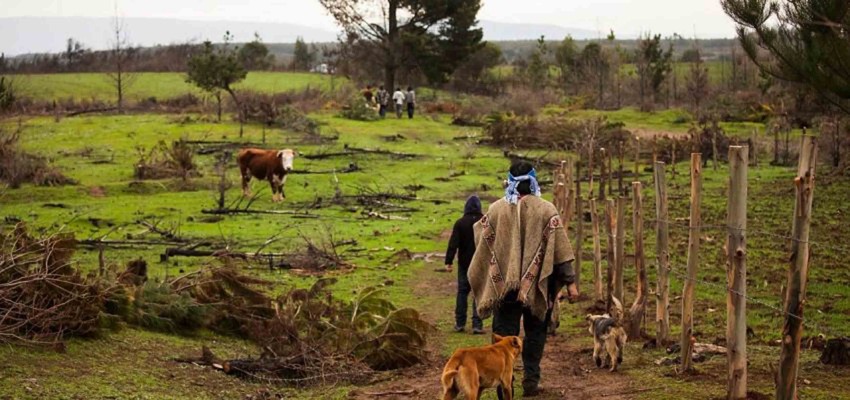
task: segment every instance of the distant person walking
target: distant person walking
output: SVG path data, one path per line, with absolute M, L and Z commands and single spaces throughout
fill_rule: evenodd
M 379 114 L 381 118 L 385 118 L 388 105 L 389 105 L 390 96 L 387 90 L 381 84 L 377 93 L 377 99 L 379 110 Z
M 404 92 L 402 92 L 401 87 L 397 88 L 392 97 L 394 104 L 395 102 L 395 106 L 397 118 L 401 119 L 402 117 L 403 107 L 405 102 L 406 96 Z
M 412 87 L 408 86 L 406 91 L 405 99 L 407 106 L 408 119 L 412 119 L 414 115 L 415 106 L 416 102 L 416 96 L 414 91 Z
M 456 321 L 454 329 L 455 332 L 463 332 L 466 324 L 468 305 L 468 298 L 471 292 L 471 286 L 467 276 L 470 263 L 475 252 L 475 245 L 473 225 L 483 217 L 481 201 L 477 196 L 473 195 L 467 199 L 464 209 L 464 215 L 455 222 L 446 254 L 445 262 L 447 271 L 452 271 L 452 263 L 457 253 L 458 265 L 457 275 L 458 285 L 456 301 L 455 317 Z M 482 319 L 478 315 L 476 303 L 473 297 L 472 314 L 472 334 L 484 334 Z

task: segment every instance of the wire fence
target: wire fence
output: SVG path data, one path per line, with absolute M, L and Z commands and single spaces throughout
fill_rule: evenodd
M 687 280 L 714 289 L 720 293 L 731 293 L 745 298 L 749 304 L 757 304 L 784 316 L 793 318 L 802 322 L 805 326 L 834 337 L 843 337 L 847 336 L 828 327 L 799 315 L 785 311 L 781 300 L 777 303 L 764 300 L 742 293 L 729 287 L 728 285 L 697 278 L 690 278 L 683 270 L 687 267 L 676 267 L 668 266 L 668 272 L 682 279 L 684 283 Z M 791 236 L 778 234 L 759 229 L 736 227 L 724 224 L 702 224 L 692 227 L 688 222 L 682 221 L 655 219 L 648 219 L 644 221 L 656 223 L 665 222 L 669 225 L 691 229 L 696 228 L 703 230 L 741 231 L 741 232 L 767 236 L 774 238 L 808 244 L 814 246 L 850 253 L 850 248 L 817 242 L 799 240 Z

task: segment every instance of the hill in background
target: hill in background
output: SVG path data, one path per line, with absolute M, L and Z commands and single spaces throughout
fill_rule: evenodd
M 299 36 L 308 42 L 334 42 L 337 38 L 337 32 L 289 23 L 263 23 L 228 21 L 200 21 L 153 18 L 125 18 L 124 22 L 130 42 L 135 46 L 147 47 L 188 42 L 200 43 L 205 40 L 220 42 L 226 30 L 231 31 L 236 42 L 246 42 L 252 40 L 256 31 L 266 43 L 294 43 Z M 0 18 L 0 25 L 4 34 L 0 36 L 0 52 L 10 56 L 33 53 L 54 53 L 64 51 L 67 39 L 72 37 L 94 51 L 109 48 L 113 20 L 108 18 L 70 17 L 15 17 L 11 18 Z M 484 30 L 486 40 L 495 41 L 534 40 L 543 35 L 548 39 L 561 39 L 569 34 L 578 39 L 590 39 L 599 36 L 595 31 L 540 24 L 504 23 L 484 20 L 479 23 Z

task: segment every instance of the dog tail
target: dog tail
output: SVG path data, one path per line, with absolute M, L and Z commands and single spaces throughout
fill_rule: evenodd
M 441 382 L 443 389 L 444 394 L 451 391 L 453 387 L 456 391 L 459 388 L 455 379 L 459 372 L 458 366 L 453 366 L 455 369 L 444 370 L 444 371 L 441 377 Z M 452 367 L 448 366 L 447 365 L 447 369 Z
M 621 302 L 617 298 L 612 296 L 612 304 L 613 302 L 612 309 L 608 311 L 617 324 L 621 321 L 624 315 L 624 311 Z

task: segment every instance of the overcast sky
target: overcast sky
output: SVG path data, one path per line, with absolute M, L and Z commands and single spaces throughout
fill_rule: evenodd
M 633 36 L 640 32 L 651 31 L 668 35 L 675 32 L 687 37 L 695 35 L 702 37 L 734 37 L 733 24 L 723 12 L 719 0 L 483 0 L 483 6 L 478 18 L 502 22 L 554 24 L 566 27 L 598 30 L 604 33 L 611 29 L 623 36 Z M 296 23 L 335 31 L 334 22 L 325 12 L 317 0 L 117 0 L 119 14 L 125 17 L 158 17 L 203 20 L 228 20 Z M 0 17 L 33 16 L 83 16 L 106 17 L 114 16 L 115 0 L 1 0 Z

